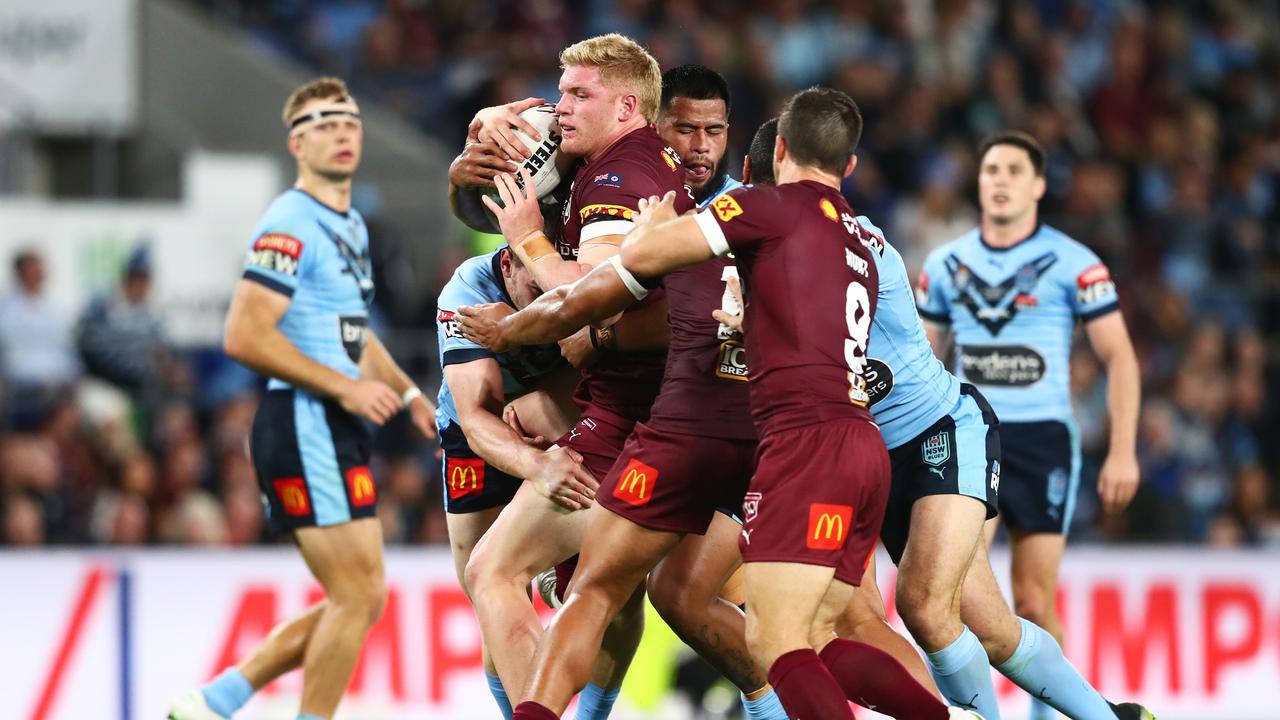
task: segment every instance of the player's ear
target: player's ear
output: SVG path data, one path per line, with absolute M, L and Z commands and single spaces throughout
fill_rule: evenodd
M 742 182 L 749 185 L 751 183 L 750 176 L 751 160 L 749 154 L 743 156 L 742 177 Z
M 303 133 L 299 132 L 288 135 L 287 146 L 290 154 L 296 158 L 299 158 L 301 151 L 301 140 Z
M 499 257 L 500 269 L 504 278 L 512 278 L 514 271 L 514 267 L 511 250 L 508 248 L 500 252 Z
M 1047 185 L 1044 175 L 1040 175 L 1035 178 L 1035 183 L 1033 189 L 1035 199 L 1037 202 L 1041 200 L 1046 193 Z
M 638 112 L 638 97 L 633 93 L 622 93 L 619 98 L 620 102 L 618 108 L 618 122 L 626 122 L 633 118 Z
M 856 166 L 857 162 L 857 158 L 856 154 L 851 154 L 846 168 L 842 177 L 846 178 L 850 176 L 853 172 Z
M 782 162 L 786 155 L 786 144 L 784 138 L 779 134 L 775 141 L 774 156 L 773 158 L 775 174 L 776 179 L 777 168 Z

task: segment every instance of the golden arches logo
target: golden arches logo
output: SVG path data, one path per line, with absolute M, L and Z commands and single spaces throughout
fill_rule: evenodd
M 450 474 L 450 489 L 457 491 L 466 490 L 468 481 L 470 482 L 470 489 L 478 489 L 479 485 L 478 476 L 475 467 L 458 465 L 453 468 Z
M 839 542 L 843 540 L 845 528 L 843 519 L 840 515 L 828 513 L 823 513 L 819 517 L 815 525 L 812 539 L 816 541 L 820 539 L 825 540 Z
M 635 468 L 632 468 L 626 473 L 621 481 L 619 486 L 627 493 L 638 499 L 645 498 L 648 485 L 648 479 L 646 473 Z M 639 486 L 639 493 L 636 492 L 637 483 Z
M 624 467 L 620 478 L 613 490 L 613 496 L 633 506 L 639 506 L 646 505 L 652 499 L 659 473 L 657 469 L 634 458 Z
M 291 509 L 300 509 L 305 507 L 306 503 L 305 493 L 299 488 L 295 486 L 290 486 L 285 488 L 282 497 L 282 501 L 286 508 Z

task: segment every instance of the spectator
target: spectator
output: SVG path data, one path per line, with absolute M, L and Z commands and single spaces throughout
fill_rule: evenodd
M 9 294 L 0 300 L 0 370 L 8 390 L 9 411 L 19 426 L 29 426 L 39 421 L 41 415 L 59 393 L 75 384 L 81 372 L 80 362 L 73 349 L 70 321 L 45 294 L 46 270 L 44 258 L 34 248 L 18 252 L 13 261 L 14 287 Z

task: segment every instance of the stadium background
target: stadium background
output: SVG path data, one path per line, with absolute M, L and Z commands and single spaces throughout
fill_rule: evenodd
M 444 200 L 445 172 L 475 108 L 531 95 L 556 98 L 557 50 L 578 38 L 615 30 L 644 41 L 664 67 L 699 61 L 725 73 L 735 93 L 727 164 L 734 173 L 752 131 L 793 90 L 821 81 L 853 94 L 868 119 L 857 171 L 844 188 L 853 205 L 884 226 L 914 273 L 928 250 L 975 225 L 975 141 L 997 127 L 1032 131 L 1050 152 L 1044 219 L 1090 245 L 1111 267 L 1143 369 L 1144 397 L 1139 444 L 1144 483 L 1128 513 L 1100 518 L 1090 480 L 1106 448 L 1104 383 L 1088 349 L 1072 355 L 1073 393 L 1087 460 L 1063 582 L 1068 655 L 1109 694 L 1145 698 L 1165 718 L 1280 718 L 1280 448 L 1276 444 L 1280 277 L 1280 4 L 1273 2 L 882 0 L 731 2 L 727 0 L 6 0 L 0 7 L 0 254 L 7 276 L 0 302 L 0 718 L 157 717 L 168 696 L 200 680 L 314 592 L 292 550 L 264 527 L 255 480 L 243 450 L 260 383 L 219 352 L 222 320 L 255 219 L 292 176 L 277 112 L 289 88 L 321 72 L 347 78 L 365 110 L 366 150 L 354 201 L 371 225 L 377 282 L 376 329 L 425 389 L 439 384 L 433 322 L 435 294 L 460 260 L 493 245 L 450 218 Z M 343 718 L 488 717 L 491 702 L 479 681 L 474 630 L 451 575 L 434 453 L 398 421 L 379 434 L 376 469 L 396 597 Z M 701 688 L 701 672 L 655 631 L 627 692 L 627 717 L 721 717 L 732 699 L 713 692 L 697 716 L 678 688 Z M 296 684 L 282 683 L 246 711 L 245 718 L 287 718 Z M 1024 713 L 1024 699 L 1010 693 L 1008 718 Z

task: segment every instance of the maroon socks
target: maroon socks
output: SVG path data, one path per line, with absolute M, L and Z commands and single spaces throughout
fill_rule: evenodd
M 870 645 L 852 640 L 838 639 L 828 644 L 819 657 L 850 700 L 875 711 L 896 718 L 916 720 L 948 720 L 948 708 L 944 703 L 917 682 L 907 669 L 891 655 Z
M 768 680 L 774 689 L 791 720 L 853 720 L 854 716 L 843 691 L 816 652 L 811 649 L 790 651 L 777 658 L 768 673 Z

